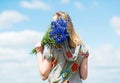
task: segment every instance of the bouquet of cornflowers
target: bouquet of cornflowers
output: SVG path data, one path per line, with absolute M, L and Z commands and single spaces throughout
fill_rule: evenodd
M 69 35 L 69 33 L 67 31 L 67 24 L 70 20 L 71 19 L 67 19 L 66 21 L 61 18 L 59 20 L 53 21 L 51 22 L 51 26 L 50 27 L 47 31 L 41 42 L 42 46 L 47 45 L 53 46 L 60 45 L 63 43 L 64 43 L 64 41 L 68 39 Z M 36 53 L 35 47 L 32 51 L 32 53 Z

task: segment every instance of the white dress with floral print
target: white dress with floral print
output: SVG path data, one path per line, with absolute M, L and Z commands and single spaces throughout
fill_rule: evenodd
M 73 56 L 72 57 L 68 55 L 70 54 L 69 52 L 67 53 L 68 50 L 63 48 L 53 48 L 49 46 L 44 46 L 43 57 L 49 59 L 47 60 L 55 61 L 55 62 L 54 66 L 49 75 L 48 78 L 49 83 L 82 83 L 82 79 L 81 81 L 79 71 L 80 64 L 82 60 L 88 53 L 87 49 L 82 45 L 78 45 L 75 49 L 70 49 L 72 53 L 73 52 L 75 53 L 71 55 Z

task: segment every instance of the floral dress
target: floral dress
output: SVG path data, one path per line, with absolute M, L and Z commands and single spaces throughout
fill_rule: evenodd
M 47 60 L 51 60 L 53 64 L 53 67 L 48 77 L 48 79 L 49 83 L 78 83 L 76 82 L 82 83 L 82 79 L 81 81 L 79 71 L 80 64 L 82 60 L 84 57 L 89 55 L 88 50 L 82 45 L 78 45 L 76 48 L 70 49 L 67 40 L 62 46 L 58 47 L 54 48 L 56 47 L 52 47 L 47 45 L 44 46 L 43 57 L 49 59 Z

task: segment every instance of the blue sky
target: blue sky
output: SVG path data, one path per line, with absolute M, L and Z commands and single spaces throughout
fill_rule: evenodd
M 120 10 L 119 12 L 120 4 L 119 6 L 120 2 L 119 0 L 116 1 L 112 0 L 11 0 L 13 1 L 7 0 L 1 0 L 0 3 L 0 83 L 33 83 L 46 83 L 41 80 L 39 74 L 36 57 L 29 54 L 30 51 L 39 40 L 41 40 L 51 21 L 54 13 L 58 11 L 63 11 L 68 13 L 72 19 L 75 30 L 85 43 L 87 47 L 88 47 L 90 52 L 89 63 L 89 72 L 88 79 L 83 82 L 86 83 L 119 83 L 120 81 L 120 64 L 119 66 L 120 59 L 120 55 L 119 57 L 120 51 Z

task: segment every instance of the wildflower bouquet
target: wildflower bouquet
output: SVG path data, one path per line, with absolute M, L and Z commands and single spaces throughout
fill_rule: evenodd
M 61 18 L 59 20 L 53 21 L 51 22 L 51 26 L 50 27 L 47 31 L 41 42 L 42 46 L 47 45 L 53 46 L 60 45 L 66 40 L 68 39 L 69 35 L 69 33 L 67 31 L 67 23 L 71 20 L 67 19 L 66 21 Z M 36 50 L 34 49 L 33 48 L 32 53 L 36 53 Z

